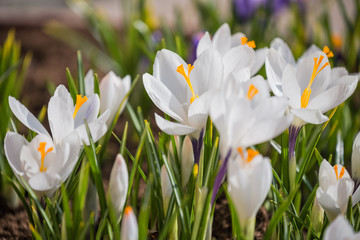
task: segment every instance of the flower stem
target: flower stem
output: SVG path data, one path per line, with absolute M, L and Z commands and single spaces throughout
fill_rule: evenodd
M 246 240 L 253 240 L 254 238 L 255 227 L 256 217 L 253 217 L 249 219 L 246 224 L 244 230 L 243 228 L 245 239 Z

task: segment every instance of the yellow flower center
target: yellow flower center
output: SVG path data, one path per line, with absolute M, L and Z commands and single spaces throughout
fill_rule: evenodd
M 246 37 L 242 37 L 241 40 L 241 44 L 244 45 L 246 44 L 247 45 L 252 48 L 255 48 L 256 46 L 255 41 L 248 41 L 248 38 Z
M 249 86 L 248 94 L 247 92 L 247 98 L 250 100 L 260 91 L 252 84 Z
M 254 157 L 256 157 L 259 153 L 258 151 L 250 148 L 246 150 L 247 154 L 247 157 L 245 158 L 243 150 L 240 146 L 238 149 L 237 149 L 239 153 L 243 160 L 244 159 L 247 163 L 248 161 L 248 163 L 252 161 Z
M 36 149 L 40 152 L 41 156 L 41 161 L 40 172 L 43 172 L 47 170 L 45 166 L 44 168 L 44 160 L 46 156 L 49 152 L 53 151 L 53 147 L 50 147 L 46 152 L 45 150 L 46 142 L 40 142 L 39 147 Z
M 75 108 L 73 115 L 73 117 L 74 119 L 76 115 L 80 108 L 88 99 L 86 96 L 82 97 L 81 95 L 77 95 L 76 99 L 76 103 Z
M 182 64 L 178 66 L 176 71 L 182 75 L 185 79 L 191 91 L 192 95 L 192 97 L 190 99 L 190 103 L 192 103 L 197 97 L 198 99 L 198 95 L 196 95 L 192 86 L 190 79 L 190 73 L 193 69 L 195 67 L 190 64 L 189 63 L 187 69 L 188 71 L 186 75 L 184 67 Z
M 336 175 L 336 179 L 338 180 L 342 178 L 345 173 L 345 167 L 342 167 L 340 171 L 340 175 L 338 172 L 338 166 L 336 165 L 335 164 L 334 169 Z
M 319 68 L 324 57 L 322 55 L 318 58 L 314 58 L 314 65 L 313 70 L 310 81 L 307 87 L 303 92 L 302 96 L 301 97 L 301 108 L 306 108 L 308 104 L 311 93 L 311 86 L 315 78 L 325 67 L 329 65 L 329 62 L 326 62 L 319 70 Z
M 327 56 L 329 58 L 334 57 L 334 55 L 332 51 L 327 47 L 329 46 L 324 46 L 323 51 Z

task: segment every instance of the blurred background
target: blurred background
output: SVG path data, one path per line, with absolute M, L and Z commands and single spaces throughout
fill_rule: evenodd
M 22 102 L 35 114 L 39 113 L 48 100 L 57 85 L 61 83 L 66 84 L 66 67 L 75 77 L 77 73 L 77 50 L 82 51 L 85 72 L 92 67 L 101 79 L 110 69 L 122 77 L 129 73 L 133 79 L 139 74 L 140 80 L 130 98 L 131 106 L 141 106 L 146 117 L 153 118 L 154 106 L 143 89 L 141 77 L 144 72 L 152 72 L 152 65 L 157 51 L 163 47 L 176 52 L 190 63 L 194 61 L 197 43 L 206 30 L 212 35 L 225 21 L 229 24 L 233 33 L 241 31 L 246 34 L 249 40 L 254 40 L 258 48 L 268 46 L 275 37 L 283 38 L 289 45 L 296 57 L 300 56 L 311 44 L 315 44 L 321 48 L 327 44 L 336 56 L 332 60 L 332 66 L 345 66 L 350 73 L 357 74 L 360 70 L 360 0 L 354 0 L 180 0 L 92 0 L 0 0 L 0 42 L 2 46 L 8 37 L 9 31 L 14 31 L 16 41 L 21 45 L 21 56 L 31 55 L 31 61 L 23 82 L 24 86 L 19 94 Z M 347 116 L 357 122 L 349 121 L 342 130 L 342 136 L 345 142 L 350 141 L 345 146 L 345 155 L 350 155 L 353 137 L 356 131 L 349 131 L 360 126 L 360 121 L 353 117 Z M 355 93 L 348 106 L 348 113 L 357 115 L 360 104 L 360 97 Z M 265 77 L 264 67 L 259 73 Z M 333 142 L 333 150 L 336 143 L 336 136 Z

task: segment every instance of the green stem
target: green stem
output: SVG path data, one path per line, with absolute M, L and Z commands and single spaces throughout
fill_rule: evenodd
M 245 227 L 243 229 L 245 237 L 246 240 L 253 240 L 254 238 L 255 227 L 256 217 L 253 217 L 247 221 Z

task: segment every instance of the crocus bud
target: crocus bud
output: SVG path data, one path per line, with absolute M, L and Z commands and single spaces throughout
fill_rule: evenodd
M 324 210 L 318 202 L 317 198 L 315 198 L 312 208 L 311 212 L 311 216 L 310 216 L 313 227 L 315 233 L 321 233 L 323 223 L 324 215 Z
M 114 73 L 111 70 L 102 80 L 99 86 L 100 88 L 100 112 L 102 113 L 109 109 L 110 111 L 110 116 L 105 124 L 109 127 L 115 116 L 117 111 L 126 95 L 129 91 L 131 86 L 131 77 L 128 75 L 122 79 Z M 122 112 L 126 104 L 127 99 L 121 107 L 120 112 Z
M 182 148 L 181 157 L 181 175 L 182 187 L 184 188 L 189 180 L 193 167 L 194 163 L 194 159 L 193 148 L 191 140 L 187 135 L 184 139 Z
M 352 178 L 353 179 L 355 183 L 355 187 L 352 199 L 353 206 L 357 203 L 359 202 L 360 198 L 360 187 L 359 189 L 360 183 L 360 134 L 359 132 L 355 139 L 353 145 L 352 156 L 351 160 Z
M 118 219 L 120 216 L 126 200 L 126 198 L 128 187 L 128 172 L 126 163 L 122 155 L 118 154 L 116 157 L 110 176 L 109 186 L 107 194 L 108 200 L 112 205 L 114 209 L 116 212 Z
M 138 226 L 136 217 L 131 207 L 129 205 L 125 210 L 124 215 L 121 226 L 121 240 L 137 240 L 138 238 Z
M 172 188 L 170 180 L 166 169 L 165 166 L 162 166 L 161 171 L 161 186 L 163 201 L 164 209 L 164 213 L 166 214 L 171 195 L 172 195 Z

